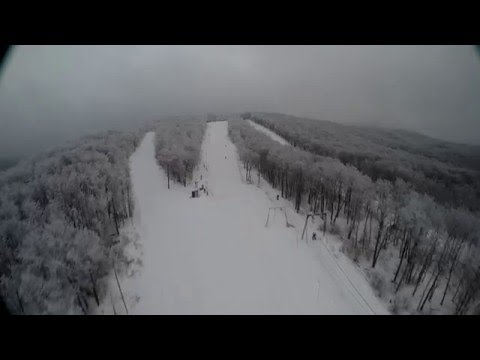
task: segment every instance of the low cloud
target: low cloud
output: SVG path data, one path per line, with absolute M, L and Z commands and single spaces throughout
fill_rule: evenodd
M 0 80 L 0 152 L 4 155 L 18 155 L 31 153 L 82 135 L 108 129 L 123 129 L 137 126 L 142 121 L 173 115 L 215 112 L 272 111 L 348 123 L 376 125 L 406 129 L 457 142 L 480 143 L 480 56 L 475 46 L 19 46 L 10 55 Z

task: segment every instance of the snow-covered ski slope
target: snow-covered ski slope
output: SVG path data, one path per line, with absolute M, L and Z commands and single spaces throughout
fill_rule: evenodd
M 271 211 L 268 227 L 265 226 L 269 207 L 280 206 L 263 189 L 243 181 L 241 168 L 237 160 L 236 149 L 227 136 L 227 122 L 210 122 L 208 126 L 202 149 L 202 159 L 196 174 L 199 186 L 207 185 L 209 196 L 202 192 L 200 198 L 190 199 L 191 188 L 175 184 L 168 191 L 166 176 L 156 163 L 154 157 L 154 133 L 148 133 L 131 159 L 133 190 L 136 202 L 136 214 L 134 221 L 140 240 L 142 265 L 137 274 L 122 281 L 130 314 L 361 314 L 386 313 L 385 309 L 373 294 L 363 277 L 358 274 L 354 278 L 363 294 L 356 293 L 329 256 L 315 241 L 316 248 L 300 240 L 300 216 L 287 208 L 288 221 L 297 227 L 285 227 L 285 214 L 279 210 Z
M 265 134 L 275 141 L 281 144 L 282 145 L 290 145 L 286 140 L 272 131 L 268 129 L 263 126 L 256 123 L 251 120 L 247 120 L 248 123 L 257 130 L 264 133 Z

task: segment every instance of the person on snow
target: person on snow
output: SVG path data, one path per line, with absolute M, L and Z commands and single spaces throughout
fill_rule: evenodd
M 316 233 L 314 232 L 312 236 L 312 240 L 316 240 Z
M 279 195 L 277 193 L 277 200 L 279 200 Z

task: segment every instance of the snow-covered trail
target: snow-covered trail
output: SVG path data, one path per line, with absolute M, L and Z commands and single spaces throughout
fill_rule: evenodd
M 268 136 L 273 140 L 281 144 L 281 145 L 285 145 L 290 146 L 290 145 L 286 140 L 269 129 L 263 126 L 258 124 L 251 120 L 247 120 L 247 124 L 248 123 L 257 130 L 261 132 L 262 132 Z
M 131 173 L 136 206 L 135 222 L 143 253 L 143 265 L 138 275 L 124 281 L 126 298 L 140 297 L 138 302 L 129 302 L 129 313 L 138 314 L 370 314 L 369 308 L 359 300 L 328 261 L 322 261 L 317 252 L 298 242 L 298 230 L 285 227 L 284 214 L 271 214 L 268 228 L 265 224 L 269 207 L 276 206 L 261 189 L 242 180 L 235 147 L 227 137 L 227 122 L 213 122 L 208 125 L 202 149 L 202 161 L 195 175 L 200 184 L 208 185 L 209 197 L 202 193 L 200 198 L 189 199 L 191 189 L 176 184 L 168 191 L 165 175 L 156 164 L 154 157 L 154 133 L 148 133 L 131 159 Z

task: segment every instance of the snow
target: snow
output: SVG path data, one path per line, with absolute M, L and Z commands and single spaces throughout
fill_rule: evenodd
M 208 125 L 202 148 L 201 163 L 195 173 L 195 180 L 207 187 L 209 196 L 200 191 L 200 198 L 191 199 L 191 187 L 173 184 L 168 191 L 166 175 L 156 164 L 154 157 L 154 133 L 148 133 L 131 158 L 131 175 L 136 206 L 132 228 L 139 238 L 130 255 L 138 257 L 134 272 L 120 278 L 129 314 L 387 314 L 384 305 L 376 298 L 364 277 L 348 259 L 333 248 L 329 250 L 324 240 L 306 242 L 300 239 L 304 218 L 293 211 L 291 204 L 284 200 L 277 201 L 275 192 L 263 179 L 260 186 L 246 183 L 234 146 L 227 137 L 227 122 L 212 122 Z M 280 209 L 270 211 L 269 224 L 265 226 L 270 207 L 285 207 L 288 220 L 294 227 L 286 227 L 284 213 Z M 111 297 L 117 313 L 125 313 L 118 294 Z M 102 313 L 112 313 L 112 304 L 103 306 Z M 111 285 L 112 293 L 118 285 Z M 309 237 L 313 228 L 310 224 Z
M 290 144 L 283 138 L 278 135 L 272 131 L 268 129 L 263 126 L 256 123 L 250 120 L 246 121 L 257 130 L 265 134 L 271 138 L 273 140 L 281 144 L 281 145 L 285 145 L 290 146 Z

